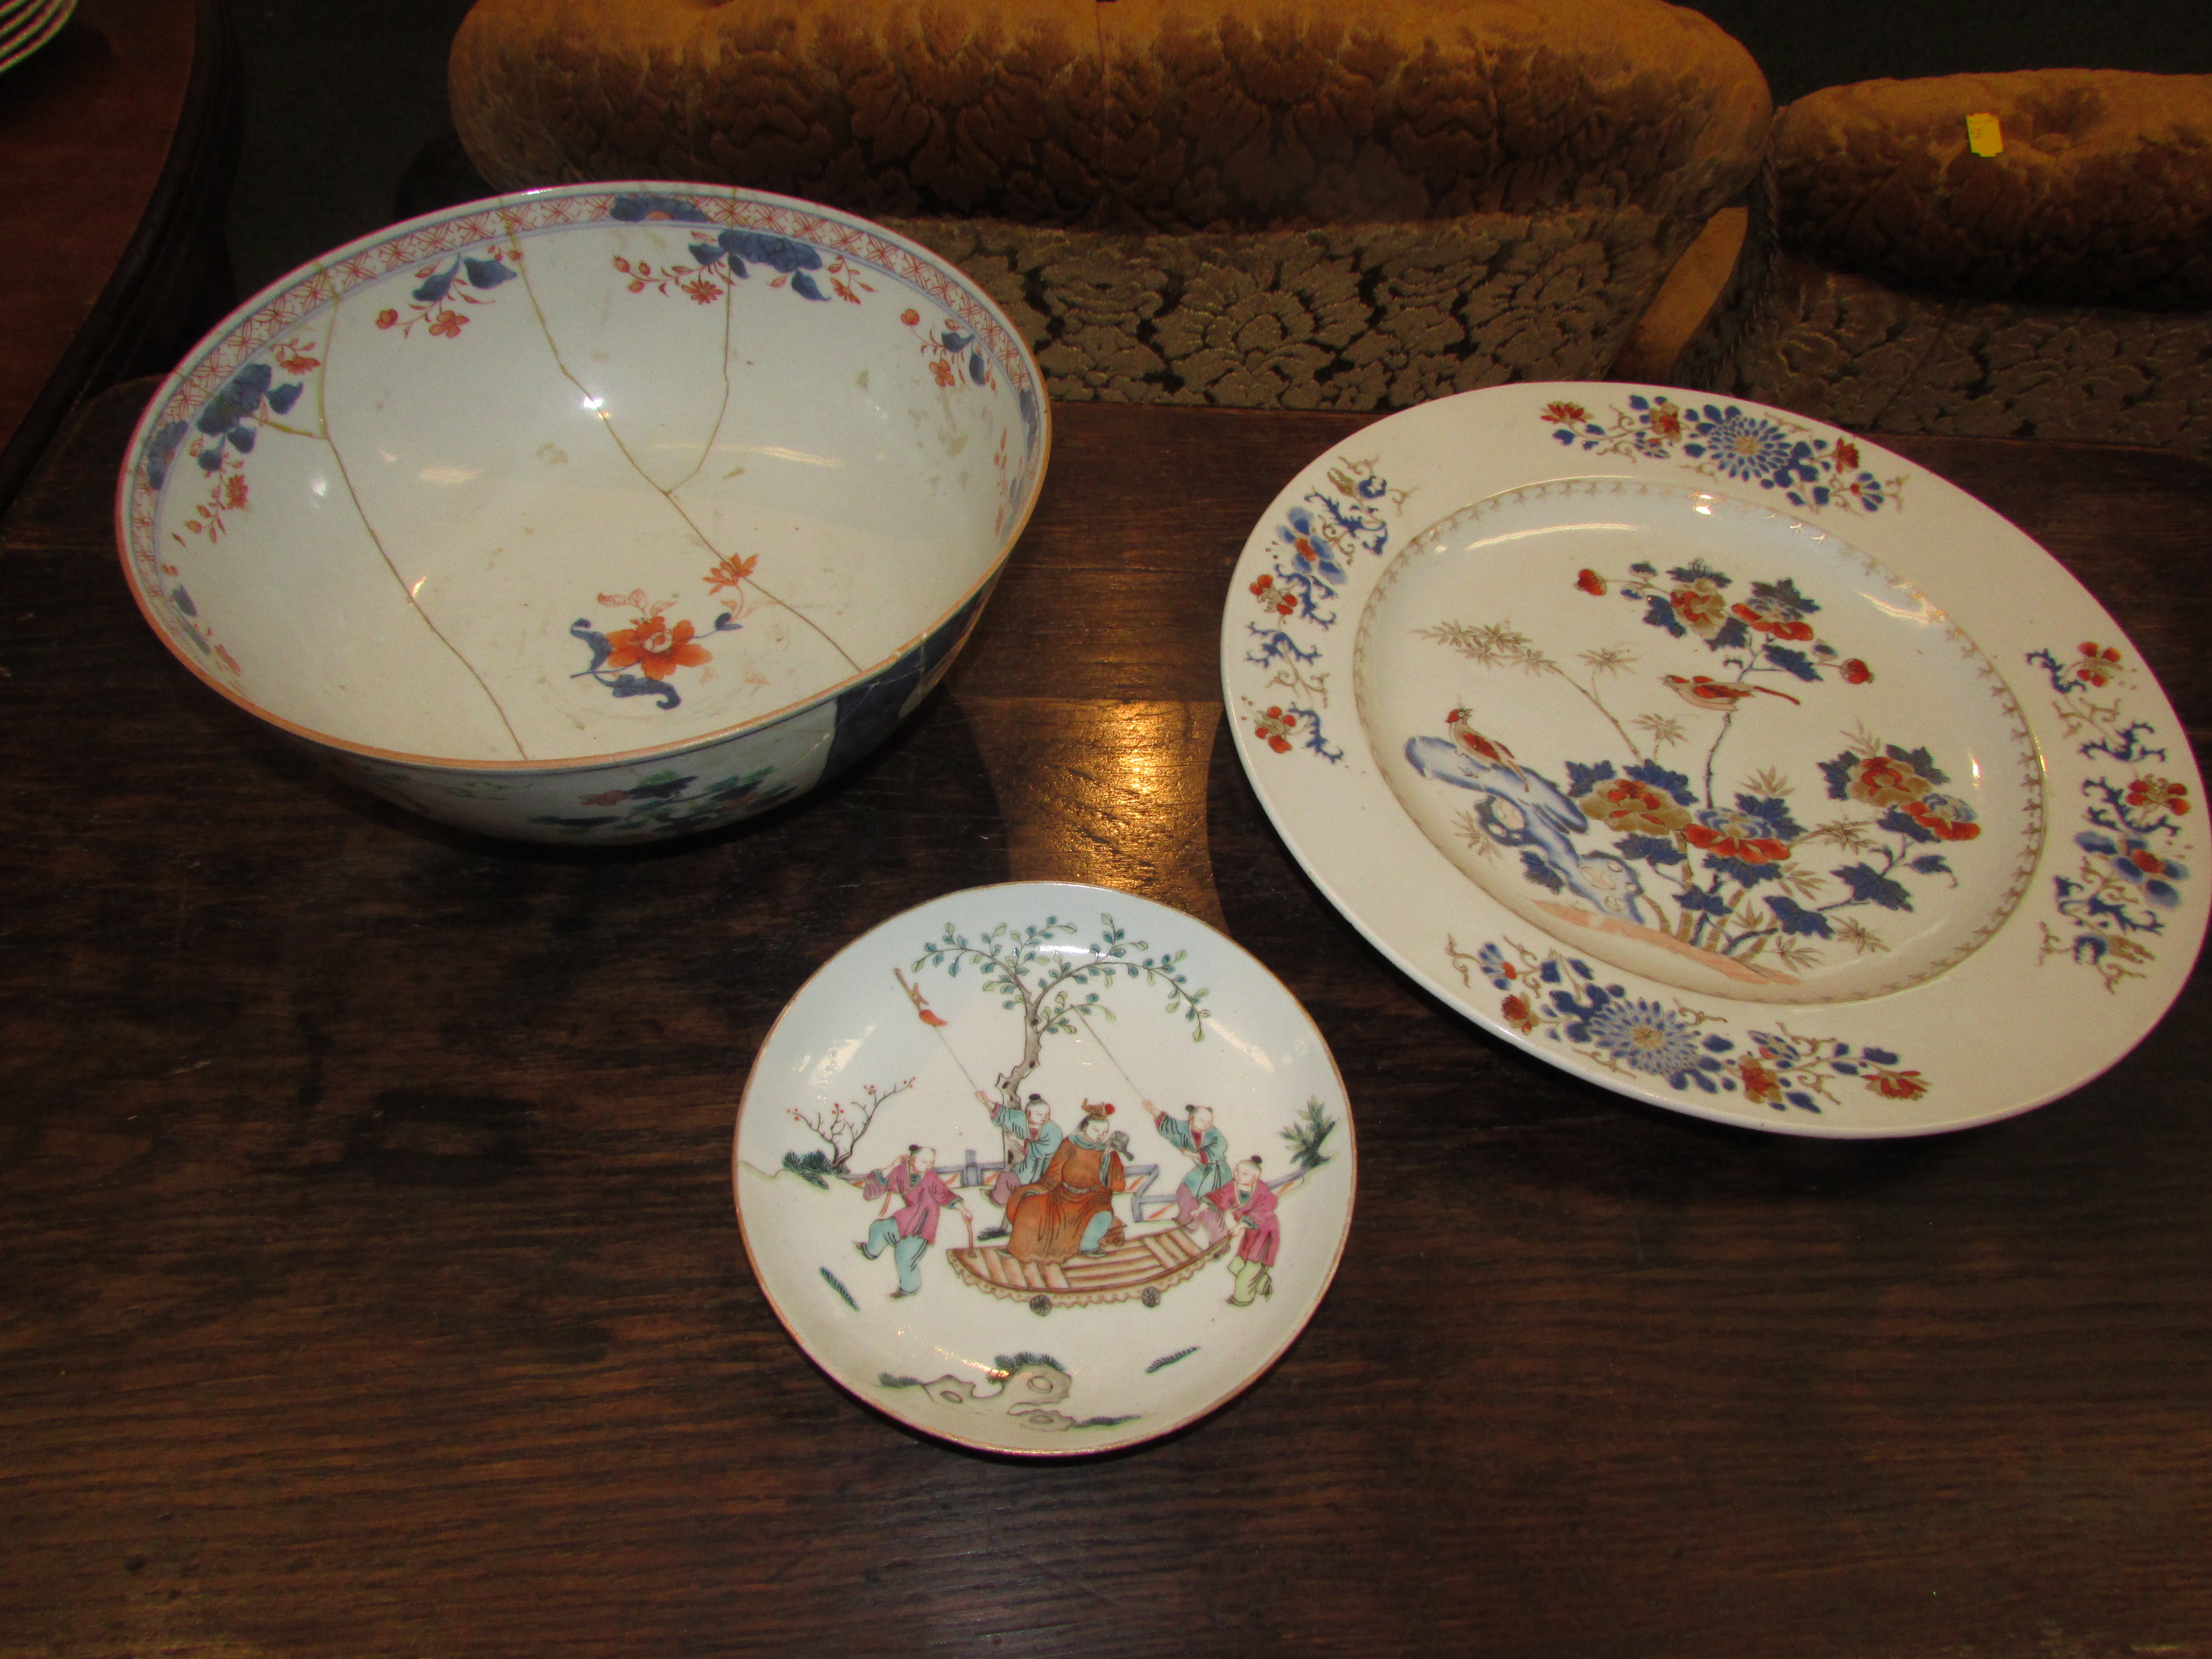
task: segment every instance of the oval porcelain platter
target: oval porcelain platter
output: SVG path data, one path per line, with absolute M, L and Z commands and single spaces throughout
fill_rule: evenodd
M 1352 1122 L 1342 1083 L 1323 1038 L 1291 994 L 1243 949 L 1192 916 L 1126 893 L 1078 884 L 1020 883 L 959 891 L 889 920 L 843 948 L 787 1004 L 754 1061 L 736 1124 L 732 1181 L 744 1240 L 759 1284 L 794 1340 L 834 1380 L 866 1402 L 921 1431 L 978 1449 L 1048 1457 L 1094 1453 L 1170 1433 L 1253 1383 L 1296 1339 L 1330 1284 L 1349 1226 L 1356 1176 Z
M 1951 1130 L 2018 1113 L 2067 1092 L 2113 1064 L 2150 1030 L 2185 983 L 2205 929 L 2201 783 L 2181 724 L 2130 643 L 2088 593 L 2024 533 L 1945 480 L 1850 434 L 1763 406 L 1613 384 L 1545 384 L 1470 392 L 1396 414 L 1310 464 L 1281 494 L 1246 542 L 1223 620 L 1224 686 L 1244 767 L 1292 854 L 1353 925 L 1430 991 L 1511 1043 L 1607 1088 L 1694 1115 L 1788 1133 L 1863 1138 Z

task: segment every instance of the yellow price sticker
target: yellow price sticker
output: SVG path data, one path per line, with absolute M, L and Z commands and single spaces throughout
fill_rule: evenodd
M 1966 118 L 1967 141 L 1971 152 L 1977 156 L 1991 156 L 2002 153 L 2003 144 L 1999 118 L 1994 112 L 1970 113 Z

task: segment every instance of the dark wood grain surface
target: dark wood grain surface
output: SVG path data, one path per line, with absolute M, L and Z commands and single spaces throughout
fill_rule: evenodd
M 967 656 L 901 736 L 825 795 L 738 830 L 643 853 L 514 848 L 445 833 L 335 783 L 179 670 L 133 613 L 112 560 L 106 502 L 143 382 L 91 404 L 15 508 L 0 555 L 0 1656 L 833 1654 L 1340 1654 L 1939 1656 L 2212 1655 L 2212 1006 L 2201 970 L 2166 1024 L 2106 1077 L 2013 1122 L 1934 1140 L 1842 1146 L 1741 1133 L 1636 1106 L 1512 1053 L 1411 988 L 1321 901 L 1275 841 L 1221 735 L 1215 640 L 1227 577 L 1248 528 L 1279 486 L 1356 418 L 1066 406 L 1043 504 Z M 1341 1274 L 1306 1334 L 1270 1377 L 1209 1421 L 1132 1454 L 1048 1468 L 955 1452 L 906 1432 L 830 1385 L 784 1336 L 743 1262 L 726 1176 L 732 1111 L 753 1051 L 783 1000 L 853 933 L 951 888 L 1048 874 L 1107 880 L 1220 919 L 1304 998 L 1337 1050 L 1361 1132 L 1362 1194 Z M 2019 520 L 2087 581 L 2130 630 L 2204 750 L 2212 722 L 2212 468 L 2146 453 L 1929 440 L 1908 451 Z
M 17 252 L 0 265 L 0 512 L 5 509 L 78 399 L 128 376 L 164 367 L 232 301 L 221 218 L 236 140 L 232 45 L 219 0 L 79 0 L 68 23 L 33 57 L 0 76 L 0 215 Z

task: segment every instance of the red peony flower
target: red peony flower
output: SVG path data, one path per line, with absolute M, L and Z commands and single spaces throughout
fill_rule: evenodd
M 388 330 L 395 325 L 398 320 L 398 313 L 395 309 L 387 308 L 380 312 L 375 319 L 375 325 L 380 329 Z
M 1516 995 L 1510 995 L 1502 1000 L 1501 1012 L 1508 1023 L 1524 1033 L 1533 1030 L 1537 1022 L 1526 1000 Z
M 1700 578 L 1687 586 L 1673 591 L 1668 600 L 1680 620 L 1692 632 L 1702 637 L 1709 637 L 1719 631 L 1726 615 L 1726 603 L 1717 586 L 1708 578 Z
M 1881 1068 L 1871 1068 L 1869 1076 L 1869 1087 L 1888 1099 L 1917 1100 L 1928 1092 L 1928 1085 L 1917 1070 L 1894 1071 Z
M 672 629 L 658 611 L 637 617 L 631 628 L 613 632 L 607 636 L 610 650 L 606 665 L 617 669 L 638 666 L 647 678 L 662 681 L 677 667 L 700 665 L 711 659 L 711 653 L 692 641 L 695 628 L 689 620 L 679 622 Z
M 2083 641 L 2080 647 L 2080 659 L 2073 667 L 2077 678 L 2087 684 L 2100 687 L 2107 684 L 2123 659 L 2116 648 L 2099 647 L 2093 641 Z
M 909 308 L 902 312 L 900 319 L 903 325 L 911 327 L 916 325 L 920 320 L 919 314 L 915 310 Z
M 1557 423 L 1581 424 L 1589 421 L 1588 412 L 1582 405 L 1571 402 L 1555 402 L 1546 405 L 1540 417 L 1547 422 Z
M 1921 775 L 1910 763 L 1885 755 L 1862 757 L 1856 773 L 1845 787 L 1849 797 L 1879 807 L 1901 806 L 1917 800 L 1932 788 L 1931 781 Z
M 1833 452 L 1834 459 L 1838 471 L 1847 471 L 1855 469 L 1859 465 L 1860 456 L 1856 446 L 1846 441 L 1838 440 Z
M 1774 1073 L 1749 1057 L 1738 1059 L 1737 1066 L 1747 1098 L 1753 1103 L 1771 1103 L 1780 1098 L 1779 1079 Z
M 1811 625 L 1785 610 L 1776 608 L 1755 608 L 1752 604 L 1738 603 L 1729 607 L 1734 614 L 1753 628 L 1782 640 L 1803 641 L 1814 637 Z
M 1691 822 L 1692 813 L 1664 793 L 1634 780 L 1622 779 L 1609 781 L 1577 804 L 1587 813 L 1614 831 L 1668 838 L 1683 830 Z
M 1682 833 L 1692 845 L 1723 859 L 1731 859 L 1752 866 L 1782 863 L 1789 858 L 1789 845 L 1772 837 L 1731 834 L 1703 823 L 1691 823 Z
M 1862 684 L 1870 682 L 1874 675 L 1870 668 L 1863 659 L 1850 659 L 1844 661 L 1840 667 L 1842 677 L 1847 684 Z
M 2147 847 L 2135 845 L 2130 847 L 2121 856 L 2148 877 L 2164 878 L 2177 873 L 2175 867 L 2148 850 Z
M 1976 838 L 1982 832 L 1971 811 L 1963 803 L 1946 795 L 1930 793 L 1923 798 L 1905 803 L 1903 810 L 1919 825 L 1947 841 L 1959 842 Z
M 1595 596 L 1603 596 L 1607 591 L 1607 583 L 1592 570 L 1585 568 L 1579 572 L 1576 585 L 1582 591 Z
M 1291 746 L 1288 736 L 1296 730 L 1297 717 L 1278 706 L 1269 708 L 1255 724 L 1255 735 L 1267 743 L 1275 753 L 1287 753 Z
M 2191 809 L 2186 786 L 2155 777 L 2136 779 L 2128 788 L 2126 798 L 2130 808 L 2137 811 L 2162 811 L 2174 816 L 2185 816 Z

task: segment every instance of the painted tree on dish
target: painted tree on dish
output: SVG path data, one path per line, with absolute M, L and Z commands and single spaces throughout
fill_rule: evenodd
M 849 1102 L 834 1101 L 828 1108 L 805 1111 L 792 1107 L 787 1115 L 822 1141 L 824 1150 L 785 1153 L 782 1165 L 817 1188 L 826 1189 L 830 1178 L 849 1180 L 850 1159 L 883 1107 L 894 1098 L 915 1086 L 911 1077 L 882 1090 L 873 1084 L 864 1085 L 860 1094 Z
M 1717 673 L 1650 673 L 1626 646 L 1585 649 L 1571 669 L 1508 622 L 1477 625 L 1448 620 L 1417 632 L 1480 666 L 1561 680 L 1612 726 L 1624 755 L 1568 760 L 1558 781 L 1517 760 L 1507 746 L 1479 728 L 1472 702 L 1445 713 L 1445 735 L 1410 738 L 1405 757 L 1423 775 L 1471 792 L 1476 802 L 1454 820 L 1464 842 L 1480 854 L 1516 854 L 1523 879 L 1631 933 L 1644 929 L 1759 977 L 1784 981 L 1821 962 L 1823 943 L 1866 953 L 1889 948 L 1866 921 L 1875 913 L 1913 908 L 1909 878 L 1956 880 L 1944 848 L 1980 836 L 1972 808 L 1942 787 L 1949 781 L 1925 748 L 1907 749 L 1856 727 L 1844 751 L 1811 763 L 1844 814 L 1808 824 L 1793 800 L 1805 776 L 1763 767 L 1726 790 L 1716 782 L 1720 754 L 1740 719 L 1797 720 L 1803 697 L 1778 685 L 1868 684 L 1874 671 L 1821 641 L 1810 620 L 1821 608 L 1790 579 L 1753 582 L 1738 600 L 1730 575 L 1700 560 L 1666 571 L 1638 562 L 1622 578 L 1583 569 L 1574 585 L 1594 599 L 1619 594 L 1670 641 L 1702 642 Z M 1664 763 L 1662 750 L 1704 744 L 1698 775 Z M 1631 684 L 1662 706 L 1626 718 L 1617 706 Z M 1848 861 L 1821 870 L 1808 855 L 1831 848 Z
M 1072 1034 L 1094 1018 L 1115 1018 L 1103 996 L 1117 977 L 1127 982 L 1141 982 L 1165 993 L 1164 1012 L 1182 1014 L 1194 1042 L 1202 1040 L 1213 1012 L 1205 1005 L 1208 992 L 1188 984 L 1185 950 L 1152 953 L 1147 942 L 1130 939 L 1109 915 L 1101 915 L 1101 926 L 1089 943 L 1072 949 L 1060 942 L 1078 934 L 1076 924 L 1048 915 L 1043 922 L 1018 926 L 1002 921 L 972 939 L 947 921 L 941 935 L 927 942 L 912 969 L 940 968 L 955 978 L 964 966 L 981 975 L 986 990 L 1002 994 L 1002 1006 L 1018 1012 L 1023 1036 L 1020 1058 L 996 1079 L 1000 1099 L 1010 1105 L 1021 1102 L 1021 1085 L 1037 1066 L 1047 1036 Z

